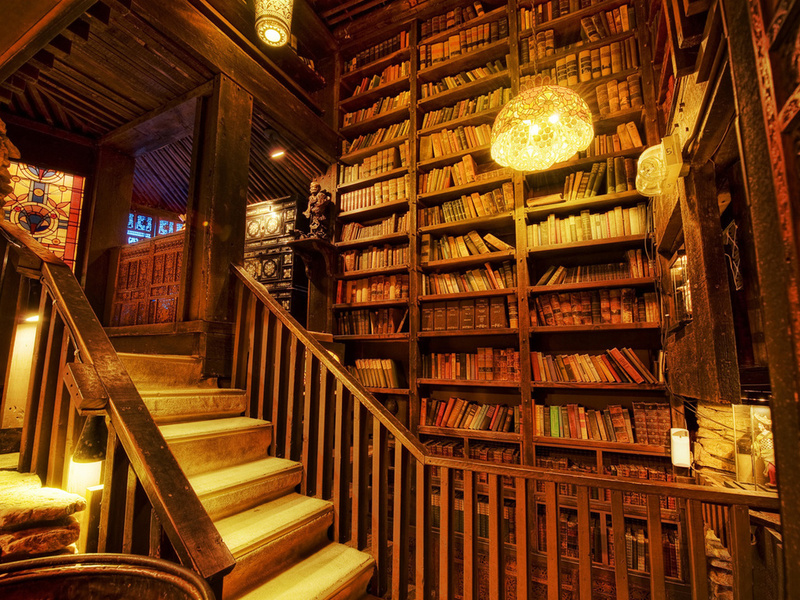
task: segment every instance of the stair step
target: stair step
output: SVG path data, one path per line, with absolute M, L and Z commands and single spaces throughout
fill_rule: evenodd
M 206 472 L 189 477 L 189 481 L 212 519 L 216 520 L 243 511 L 281 496 L 291 491 L 301 482 L 303 470 L 301 463 L 274 457 L 268 457 L 263 459 L 242 464 Z
M 271 600 L 356 600 L 364 597 L 366 586 L 373 572 L 374 560 L 367 554 L 341 544 L 331 543 L 273 578 L 238 597 L 239 600 L 254 600 L 258 599 Z
M 214 419 L 237 416 L 241 415 L 246 409 L 246 399 L 244 390 L 221 388 L 147 388 L 138 390 L 157 424 L 184 421 L 195 421 L 203 419 Z
M 327 532 L 333 521 L 333 505 L 326 501 L 291 493 L 246 511 L 221 519 L 215 523 L 223 539 L 236 559 L 234 570 L 224 578 L 224 597 L 235 596 L 252 585 L 256 581 L 263 581 L 328 543 Z
M 190 387 L 195 386 L 208 387 L 217 385 L 215 379 L 202 379 L 202 359 L 192 356 L 131 353 L 119 352 L 119 356 L 134 383 L 141 390 L 153 387 Z
M 244 417 L 232 417 L 198 421 L 193 421 L 162 425 L 160 429 L 173 453 L 186 474 L 191 475 L 260 459 L 267 456 L 272 437 L 272 424 L 266 421 Z

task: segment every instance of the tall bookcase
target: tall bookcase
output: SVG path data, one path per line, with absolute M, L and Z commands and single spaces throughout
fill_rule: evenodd
M 645 147 L 659 142 L 645 7 L 643 0 L 515 0 L 487 2 L 448 3 L 446 13 L 426 12 L 342 51 L 337 64 L 336 98 L 343 144 L 339 170 L 337 235 L 340 263 L 336 290 L 334 339 L 345 344 L 345 360 L 383 401 L 397 405 L 399 416 L 435 453 L 639 478 L 672 478 L 666 439 L 671 410 L 657 372 L 661 332 L 647 200 L 635 192 L 635 160 Z M 592 108 L 597 141 L 584 153 L 541 173 L 518 173 L 492 163 L 487 132 L 502 105 L 542 73 L 577 90 Z M 594 498 L 591 510 L 597 531 L 596 565 L 612 568 L 607 529 L 611 508 L 605 498 Z M 665 550 L 677 557 L 673 578 L 682 579 L 680 533 L 673 505 L 665 513 Z M 626 498 L 632 543 L 647 544 L 641 539 L 643 511 L 633 496 Z M 558 372 L 535 368 L 532 354 L 561 358 Z M 562 530 L 569 532 L 572 522 L 568 489 L 562 489 Z M 544 407 L 558 414 L 562 437 L 543 425 Z M 627 374 L 606 350 L 620 350 L 636 375 Z M 636 359 L 655 377 L 637 384 Z M 560 315 L 547 315 L 542 303 L 557 297 Z M 595 361 L 603 354 L 611 364 L 606 372 Z M 644 553 L 631 572 L 646 571 Z M 569 557 L 568 534 L 560 550 Z M 595 355 L 588 359 L 563 359 L 575 355 Z M 371 257 L 355 255 L 371 247 Z

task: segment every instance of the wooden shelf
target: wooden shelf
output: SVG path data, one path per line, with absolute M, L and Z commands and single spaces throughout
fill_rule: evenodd
M 453 34 L 480 24 L 494 21 L 499 19 L 503 16 L 507 16 L 507 8 L 502 6 L 470 20 L 419 40 L 418 45 L 434 43 L 448 39 Z
M 633 323 L 615 323 L 609 324 L 575 325 L 545 326 L 532 326 L 529 332 L 539 334 L 551 334 L 585 332 L 633 331 L 650 331 L 659 332 L 661 325 L 657 322 L 635 322 Z
M 365 309 L 393 307 L 399 306 L 403 307 L 408 304 L 408 298 L 403 298 L 401 299 L 385 300 L 356 303 L 339 303 L 332 306 L 333 310 L 342 310 Z
M 514 388 L 518 389 L 521 383 L 517 381 L 504 381 L 500 380 L 484 381 L 460 380 L 449 380 L 426 378 L 418 378 L 417 382 L 421 385 L 426 385 L 456 387 L 493 387 Z
M 445 436 L 466 439 L 516 443 L 521 443 L 521 434 L 510 432 L 501 432 L 493 431 L 438 427 L 426 425 L 420 425 L 418 429 L 420 434 Z
M 615 133 L 617 125 L 633 121 L 640 123 L 643 115 L 643 107 L 633 107 L 628 109 L 614 112 L 607 115 L 602 115 L 598 114 L 593 117 L 594 128 L 596 134 L 603 133 Z
M 561 17 L 550 20 L 535 26 L 534 31 L 539 31 L 554 28 L 561 30 L 572 25 L 579 25 L 581 19 L 585 17 L 596 13 L 603 10 L 610 10 L 630 1 L 628 0 L 605 0 L 607 1 L 594 3 L 589 7 L 569 13 Z
M 384 388 L 368 387 L 364 386 L 366 390 L 374 394 L 378 393 L 379 394 L 402 395 L 409 395 L 410 392 L 408 388 Z
M 353 70 L 342 74 L 340 79 L 340 83 L 346 85 L 367 76 L 378 73 L 390 65 L 395 63 L 399 63 L 410 59 L 410 46 L 396 51 Z
M 629 278 L 571 283 L 552 285 L 542 285 L 529 287 L 529 293 L 543 293 L 608 288 L 654 286 L 656 282 L 655 278 L 649 277 L 645 278 Z
M 427 204 L 432 200 L 447 200 L 454 196 L 461 196 L 462 194 L 483 191 L 500 186 L 506 182 L 511 181 L 511 174 L 505 176 L 477 181 L 459 186 L 454 186 L 430 192 L 422 193 L 418 193 L 417 199 Z
M 400 209 L 408 210 L 408 199 L 403 199 L 390 202 L 386 202 L 363 208 L 339 213 L 337 216 L 338 220 L 347 221 L 362 219 L 371 219 L 377 217 L 384 216 L 396 212 Z
M 455 300 L 499 296 L 508 296 L 516 294 L 516 288 L 505 288 L 498 290 L 486 290 L 454 293 L 450 294 L 431 294 L 418 297 L 419 301 L 423 302 L 445 300 Z
M 610 452 L 621 453 L 640 454 L 654 456 L 670 456 L 670 449 L 662 446 L 632 443 L 613 442 L 607 441 L 570 438 L 564 438 L 545 436 L 533 436 L 532 441 L 534 444 L 551 446 L 567 446 L 577 448 L 585 448 L 593 450 L 600 450 Z
M 635 202 L 644 201 L 644 197 L 640 193 L 635 190 L 610 194 L 605 194 L 568 201 L 557 202 L 550 204 L 526 208 L 526 215 L 529 223 L 538 218 L 544 219 L 551 214 L 561 214 L 574 213 L 585 209 L 598 210 L 624 204 L 632 204 Z
M 403 333 L 383 334 L 354 334 L 334 335 L 333 337 L 334 341 L 378 341 L 382 342 L 399 341 L 409 341 L 409 332 L 401 332 Z
M 506 70 L 486 76 L 482 78 L 442 92 L 418 100 L 418 108 L 424 112 L 426 112 L 447 106 L 461 99 L 480 95 L 492 91 L 498 87 L 510 85 L 510 75 L 507 69 Z
M 421 331 L 417 334 L 421 338 L 456 337 L 491 336 L 517 335 L 519 330 L 516 328 L 490 328 L 486 329 L 450 330 Z
M 492 123 L 501 109 L 500 107 L 497 107 L 469 114 L 447 121 L 441 122 L 418 131 L 417 136 L 428 135 L 444 129 L 453 129 L 462 126 L 472 125 L 484 123 Z
M 401 167 L 386 171 L 355 181 L 339 184 L 337 187 L 337 192 L 342 193 L 358 189 L 389 179 L 391 179 L 402 176 L 408 172 L 408 167 Z
M 385 235 L 353 240 L 337 242 L 334 244 L 337 249 L 346 249 L 372 245 L 390 243 L 395 242 L 408 241 L 408 232 L 400 232 Z
M 559 59 L 572 55 L 576 55 L 583 51 L 595 49 L 635 36 L 636 31 L 632 30 L 618 34 L 609 36 L 597 41 L 593 42 L 584 43 L 580 45 L 574 45 L 566 49 L 560 48 L 556 49 L 555 53 L 538 59 L 537 65 L 540 70 L 547 68 L 554 67 Z M 596 7 L 592 6 L 589 12 L 596 12 Z M 565 18 L 573 16 L 578 12 L 565 16 Z M 550 29 L 554 27 L 549 26 L 545 29 Z M 555 19 L 551 22 L 557 21 Z
M 559 254 L 570 254 L 576 251 L 609 250 L 634 246 L 642 245 L 648 240 L 649 236 L 645 234 L 633 235 L 602 239 L 543 246 L 535 246 L 530 249 L 528 254 L 532 257 Z
M 425 263 L 421 263 L 420 267 L 426 270 L 456 269 L 470 266 L 481 265 L 487 262 L 491 263 L 506 260 L 514 260 L 516 251 L 510 250 L 508 251 L 497 251 L 486 254 L 470 255 L 472 256 L 454 258 L 432 261 Z
M 627 391 L 650 392 L 664 392 L 666 387 L 662 384 L 656 384 L 616 383 L 578 382 L 546 382 L 531 382 L 532 388 L 553 389 L 572 389 L 576 390 L 591 389 L 600 390 Z
M 472 155 L 479 164 L 486 164 L 484 159 L 490 158 L 491 146 L 487 144 L 466 149 L 453 153 L 420 161 L 417 164 L 417 169 L 425 171 L 458 163 L 465 155 Z M 493 160 L 490 164 L 494 165 Z
M 370 117 L 339 129 L 339 133 L 346 137 L 356 136 L 368 131 L 372 131 L 397 122 L 409 117 L 409 105 L 405 105 Z
M 513 213 L 508 212 L 482 217 L 476 217 L 474 218 L 423 226 L 419 228 L 419 233 L 442 234 L 462 234 L 474 229 L 484 229 L 494 231 L 503 227 L 509 227 L 513 225 Z
M 509 40 L 507 37 L 477 48 L 465 54 L 462 54 L 448 60 L 438 62 L 428 67 L 420 69 L 417 74 L 418 81 L 425 83 L 439 80 L 445 77 L 480 66 L 505 56 L 509 51 Z
M 407 136 L 403 136 L 384 141 L 380 143 L 345 154 L 340 157 L 340 161 L 351 166 L 359 162 L 364 158 L 385 149 L 396 147 L 401 145 L 410 138 Z
M 339 105 L 340 109 L 348 112 L 372 104 L 376 99 L 385 97 L 391 95 L 396 95 L 397 92 L 408 90 L 410 81 L 408 77 L 404 77 L 380 85 L 356 95 L 340 100 Z
M 336 276 L 337 279 L 345 280 L 366 278 L 374 276 L 397 274 L 398 273 L 404 273 L 408 271 L 408 265 L 393 265 L 376 269 L 352 271 L 346 271 Z
M 592 164 L 599 162 L 604 162 L 609 158 L 639 156 L 645 149 L 644 145 L 639 147 L 633 148 L 591 157 L 573 159 L 561 163 L 557 163 L 545 171 L 527 172 L 525 176 L 534 178 L 543 174 L 551 175 L 559 171 L 573 171 L 587 166 L 591 167 Z

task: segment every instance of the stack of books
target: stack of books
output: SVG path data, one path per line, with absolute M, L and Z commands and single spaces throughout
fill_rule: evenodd
M 510 406 L 498 404 L 483 404 L 452 397 L 447 400 L 421 399 L 420 425 L 470 430 L 520 433 L 520 406 Z
M 516 287 L 516 265 L 510 261 L 505 261 L 499 265 L 494 266 L 486 262 L 483 267 L 462 271 L 464 272 L 422 274 L 422 286 L 421 295 L 442 294 L 453 294 L 465 292 L 473 292 L 506 289 Z
M 401 369 L 397 362 L 389 359 L 368 358 L 370 359 L 355 359 L 355 366 L 347 366 L 350 373 L 360 381 L 365 387 L 384 388 L 392 388 L 396 389 L 401 388 L 401 382 L 403 378 L 401 374 Z
M 630 348 L 612 348 L 601 354 L 565 354 L 551 355 L 536 351 L 531 351 L 531 361 L 534 382 L 610 383 L 658 384 L 657 379 Z

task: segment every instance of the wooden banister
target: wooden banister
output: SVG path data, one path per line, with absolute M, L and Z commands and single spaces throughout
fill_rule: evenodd
M 168 554 L 174 554 L 182 563 L 213 583 L 234 566 L 234 560 L 170 450 L 70 269 L 22 229 L 0 220 L 0 230 L 9 243 L 6 247 L 20 270 L 27 276 L 39 278 L 43 285 L 40 307 L 40 322 L 33 380 L 41 377 L 41 383 L 33 387 L 27 407 L 20 466 L 23 471 L 34 470 L 48 485 L 65 483 L 62 478 L 83 419 L 82 410 L 102 411 L 108 424 L 109 434 L 101 523 L 101 550 L 131 552 L 141 545 L 148 553 L 152 529 L 163 530 L 171 545 Z M 86 373 L 89 366 L 104 396 L 90 406 L 66 406 L 61 396 L 65 381 L 75 383 L 76 377 L 67 373 Z M 145 532 L 135 531 L 133 508 L 139 509 L 145 496 L 152 508 L 150 526 Z M 79 362 L 85 368 L 67 369 L 67 363 Z M 74 401 L 80 405 L 83 398 L 79 395 Z

